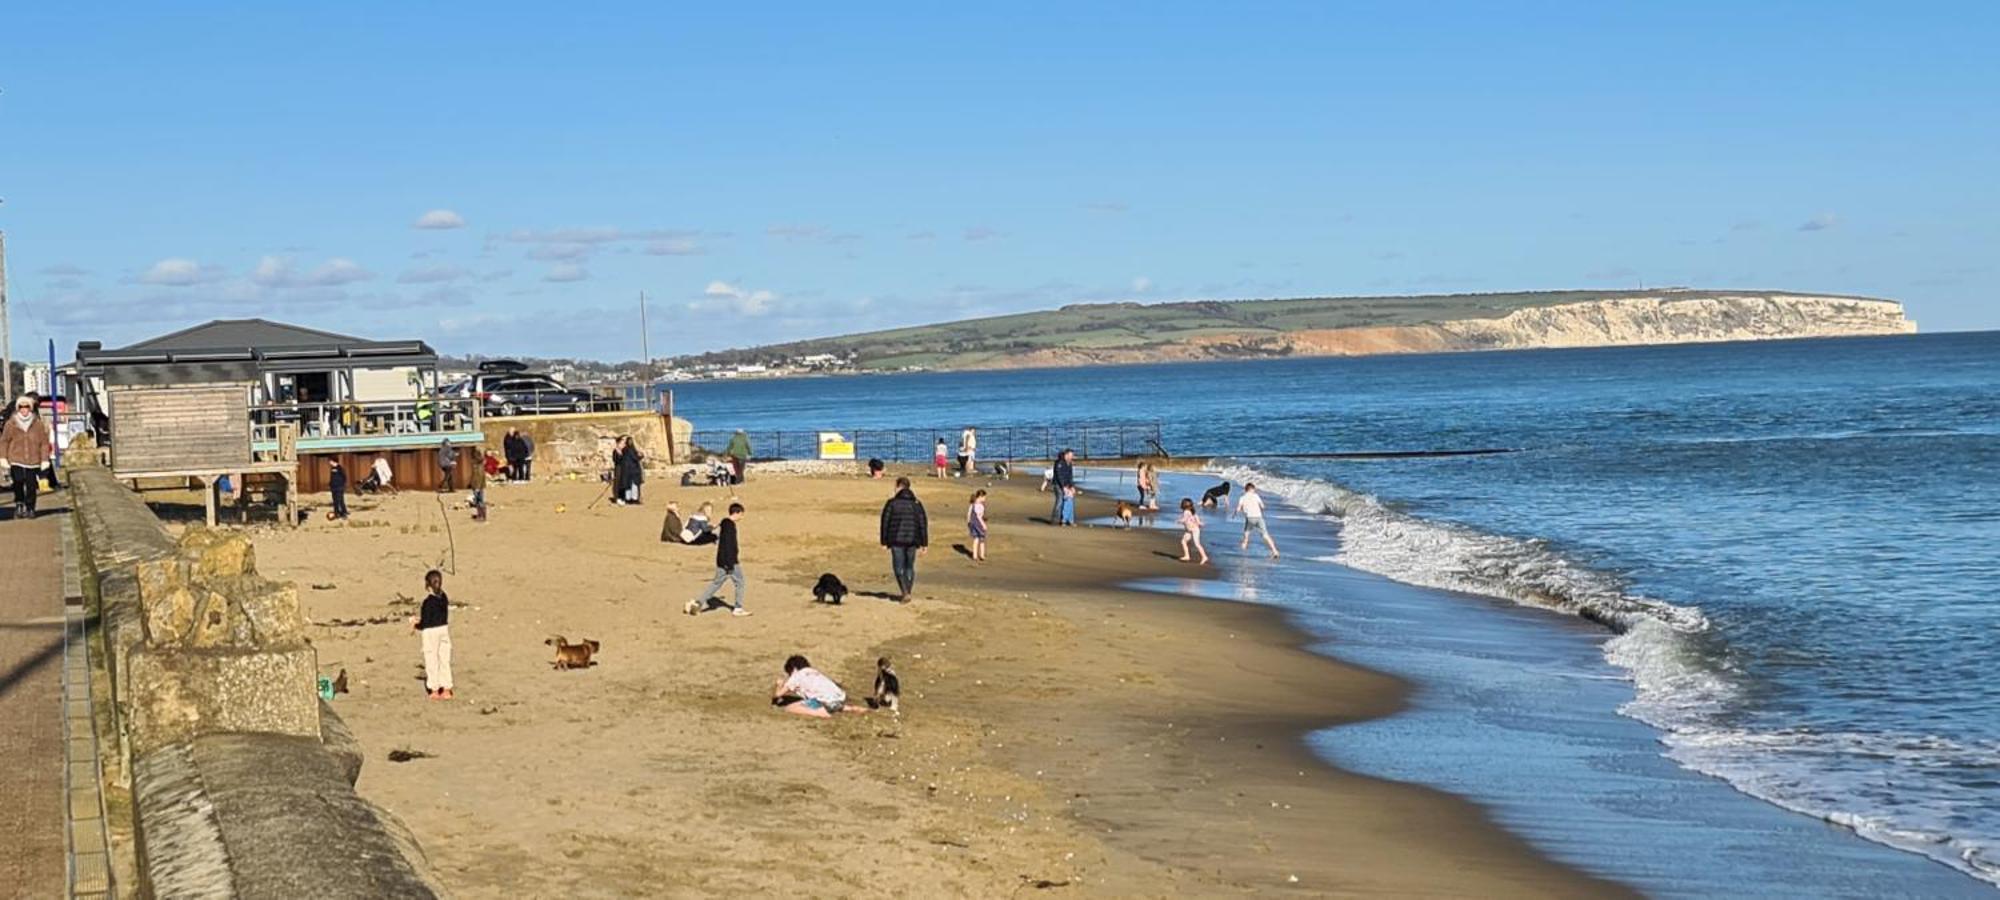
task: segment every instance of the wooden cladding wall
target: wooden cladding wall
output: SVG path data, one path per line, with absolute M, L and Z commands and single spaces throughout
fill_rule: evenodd
M 248 382 L 190 386 L 113 386 L 109 391 L 113 471 L 121 473 L 211 470 L 252 462 Z

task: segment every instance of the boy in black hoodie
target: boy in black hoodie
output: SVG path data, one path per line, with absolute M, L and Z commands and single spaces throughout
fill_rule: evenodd
M 715 562 L 717 571 L 714 577 L 695 599 L 688 602 L 683 610 L 690 615 L 697 615 L 705 609 L 725 580 L 734 581 L 733 616 L 747 616 L 751 614 L 744 606 L 746 583 L 740 564 L 737 526 L 745 511 L 742 503 L 730 503 L 727 516 L 720 523 Z

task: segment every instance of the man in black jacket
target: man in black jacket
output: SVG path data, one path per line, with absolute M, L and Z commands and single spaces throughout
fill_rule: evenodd
M 881 514 L 880 543 L 890 551 L 892 567 L 899 589 L 898 602 L 908 602 L 914 584 L 917 559 L 926 552 L 928 541 L 928 519 L 923 506 L 913 493 L 908 477 L 899 477 L 896 482 L 896 493 L 885 505 Z
M 507 466 L 507 477 L 510 482 L 525 481 L 523 442 L 522 436 L 517 428 L 510 427 L 503 439 L 503 453 Z
M 745 579 L 739 559 L 737 525 L 745 511 L 742 503 L 732 503 L 728 509 L 728 514 L 720 524 L 715 561 L 717 571 L 714 577 L 695 599 L 688 602 L 683 610 L 688 614 L 695 615 L 705 610 L 725 580 L 734 581 L 733 616 L 747 616 L 752 614 L 744 607 Z
M 1052 524 L 1068 526 L 1074 526 L 1075 504 L 1077 491 L 1074 472 L 1074 452 L 1066 447 L 1058 455 L 1052 467 L 1052 479 L 1056 496 Z

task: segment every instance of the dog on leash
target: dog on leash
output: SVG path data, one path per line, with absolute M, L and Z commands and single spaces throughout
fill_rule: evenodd
M 1137 507 L 1129 501 L 1119 500 L 1116 505 L 1115 517 L 1121 527 L 1128 528 L 1132 526 Z
M 831 573 L 823 573 L 819 578 L 813 590 L 814 597 L 816 602 L 838 605 L 842 603 L 844 598 L 849 592 L 848 588 L 838 577 Z
M 600 641 L 586 639 L 580 643 L 568 643 L 563 636 L 557 636 L 545 641 L 545 645 L 555 647 L 554 669 L 559 670 L 586 668 L 596 664 L 592 659 L 600 650 Z
M 870 709 L 885 709 L 899 713 L 900 695 L 900 681 L 887 657 L 878 658 L 878 671 L 874 684 L 873 695 L 866 701 Z

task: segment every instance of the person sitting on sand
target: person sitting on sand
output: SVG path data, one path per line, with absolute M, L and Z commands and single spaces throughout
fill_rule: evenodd
M 1190 548 L 1199 553 L 1199 564 L 1206 565 L 1210 562 L 1201 541 L 1202 523 L 1194 501 L 1189 498 L 1181 498 L 1179 522 L 1183 530 L 1181 541 L 1182 554 L 1179 561 L 1191 561 Z
M 681 543 L 692 545 L 702 545 L 715 542 L 718 537 L 711 524 L 714 505 L 709 501 L 704 501 L 693 515 L 689 516 L 681 530 Z
M 883 477 L 885 468 L 885 462 L 879 458 L 870 458 L 867 463 L 867 468 L 870 479 L 879 479 Z
M 773 703 L 788 712 L 811 717 L 829 718 L 834 714 L 845 711 L 847 695 L 843 689 L 830 678 L 812 667 L 806 657 L 792 654 L 784 663 L 785 677 L 775 684 L 773 694 Z
M 683 543 L 682 533 L 685 526 L 678 511 L 677 501 L 670 500 L 667 504 L 666 511 L 660 535 L 660 541 L 669 543 Z
M 385 457 L 377 456 L 371 465 L 369 474 L 359 486 L 360 490 L 367 493 L 372 493 L 384 491 L 395 492 L 392 484 L 393 476 L 393 471 Z

